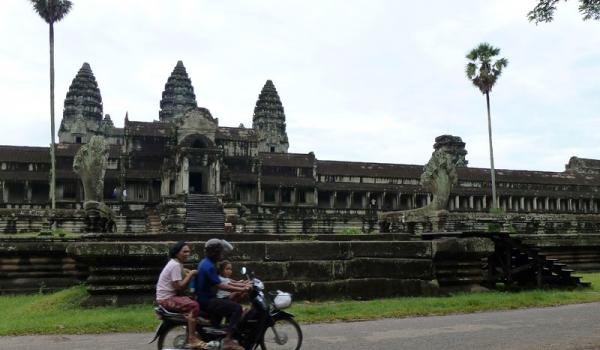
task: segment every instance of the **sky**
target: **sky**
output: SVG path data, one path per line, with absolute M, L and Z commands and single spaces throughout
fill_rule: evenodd
M 252 113 L 259 93 L 267 78 L 274 82 L 285 108 L 290 152 L 315 152 L 317 159 L 412 164 L 427 164 L 436 135 L 449 134 L 462 137 L 467 146 L 469 167 L 489 167 L 489 155 L 485 98 L 465 76 L 466 54 L 483 41 L 501 49 L 500 55 L 510 62 L 491 93 L 493 141 L 496 169 L 562 171 L 571 156 L 600 159 L 600 21 L 582 21 L 575 0 L 559 3 L 554 22 L 536 25 L 527 21 L 527 12 L 534 7 L 536 0 L 442 0 L 420 1 L 390 0 L 222 0 L 75 0 L 71 13 L 55 26 L 56 126 L 60 125 L 64 99 L 73 78 L 84 62 L 89 62 L 101 90 L 105 115 L 109 113 L 116 126 L 122 127 L 126 111 L 131 121 L 157 121 L 163 88 L 177 61 L 182 59 L 193 84 L 199 107 L 208 108 L 221 126 L 252 125 Z M 27 0 L 0 0 L 0 145 L 48 146 L 50 142 L 48 25 L 35 13 Z

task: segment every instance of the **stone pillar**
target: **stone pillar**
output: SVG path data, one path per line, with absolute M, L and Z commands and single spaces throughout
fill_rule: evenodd
M 568 211 L 572 211 L 573 205 L 572 207 L 573 200 L 572 202 L 572 198 L 569 198 L 567 202 L 567 209 Z
M 295 187 L 293 187 L 291 191 L 291 196 L 290 200 L 291 204 L 296 205 L 297 205 L 297 188 Z
M 24 183 L 26 195 L 26 202 L 31 202 L 32 196 L 32 190 L 30 182 L 27 179 Z
M 334 191 L 331 197 L 330 206 L 330 207 L 335 208 L 337 207 L 337 191 Z
M 281 204 L 281 186 L 278 186 L 275 193 L 276 199 L 275 197 L 275 202 L 279 207 Z
M 347 203 L 347 205 L 348 203 L 347 208 L 352 208 L 352 207 L 354 203 L 354 193 L 355 192 L 351 191 L 349 193 L 349 198 Z
M 454 199 L 455 203 L 455 209 L 460 209 L 460 198 L 457 194 Z
M 522 195 L 519 199 L 519 204 L 520 210 L 525 210 L 525 199 Z
M 2 181 L 2 200 L 4 203 L 8 202 L 8 191 L 5 185 L 5 181 Z
M 368 205 L 370 205 L 370 198 L 371 192 L 366 192 L 365 196 L 363 198 L 362 208 L 368 208 Z
M 401 201 L 402 193 L 400 192 L 398 192 L 396 198 L 397 196 L 396 201 L 396 210 L 400 210 L 401 204 L 402 202 Z
M 545 197 L 545 203 L 544 203 L 545 205 L 544 210 L 547 211 L 549 210 L 549 197 Z
M 469 207 L 470 209 L 474 209 L 475 208 L 474 203 L 474 198 L 471 194 L 471 196 L 469 196 Z
M 484 195 L 482 199 L 482 207 L 483 209 L 487 209 L 487 195 Z

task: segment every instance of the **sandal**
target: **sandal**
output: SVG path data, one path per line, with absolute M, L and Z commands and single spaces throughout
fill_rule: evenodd
M 196 341 L 186 343 L 185 347 L 187 348 L 198 349 L 207 349 L 209 344 L 199 339 L 195 340 Z

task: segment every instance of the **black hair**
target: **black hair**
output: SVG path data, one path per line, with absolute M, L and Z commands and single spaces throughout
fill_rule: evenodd
M 225 269 L 227 265 L 231 265 L 231 262 L 227 260 L 222 260 L 224 261 L 220 261 L 217 265 L 218 273 L 222 275 L 222 274 Z
M 169 253 L 169 257 L 172 258 L 176 258 L 177 254 L 180 252 L 183 247 L 187 245 L 188 244 L 184 241 L 178 241 L 175 245 L 170 248 Z

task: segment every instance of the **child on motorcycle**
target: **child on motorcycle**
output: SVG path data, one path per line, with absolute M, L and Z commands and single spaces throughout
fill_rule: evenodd
M 249 283 L 246 281 L 236 281 L 231 279 L 233 271 L 231 262 L 227 260 L 223 260 L 218 263 L 217 268 L 221 282 L 227 285 L 245 289 L 249 287 Z M 217 298 L 226 299 L 239 303 L 246 299 L 248 296 L 248 291 L 237 291 L 233 292 L 222 289 L 217 290 Z
M 188 324 L 187 347 L 196 348 L 206 348 L 207 343 L 198 338 L 195 333 L 196 326 L 196 322 L 199 312 L 199 303 L 189 297 L 179 295 L 186 289 L 191 278 L 198 274 L 197 270 L 192 270 L 183 277 L 182 273 L 184 269 L 183 264 L 188 258 L 190 254 L 190 248 L 185 242 L 181 241 L 175 244 L 170 250 L 170 260 L 163 269 L 159 277 L 156 287 L 156 302 L 169 311 L 173 312 L 186 314 L 186 319 Z

